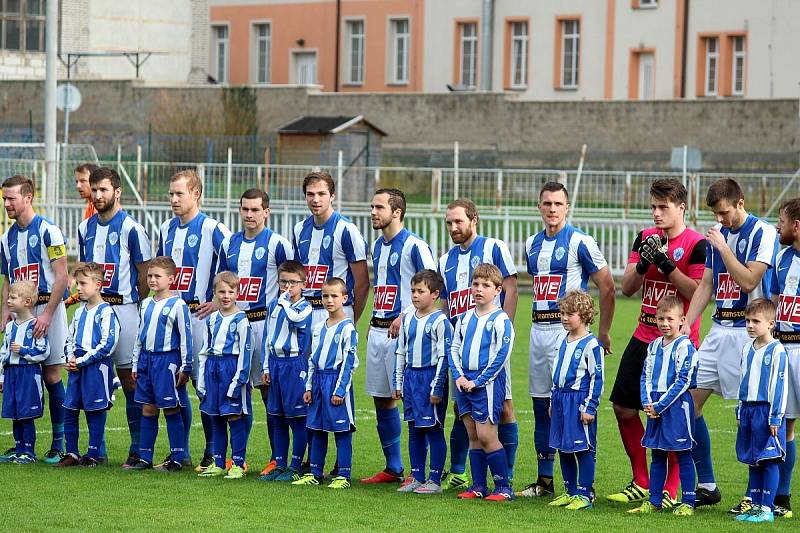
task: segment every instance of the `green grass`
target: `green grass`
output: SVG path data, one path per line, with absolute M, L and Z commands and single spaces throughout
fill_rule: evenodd
M 61 471 L 42 465 L 0 465 L 3 493 L 0 499 L 0 529 L 34 531 L 71 530 L 248 530 L 267 526 L 284 530 L 321 531 L 334 529 L 396 531 L 501 530 L 574 531 L 672 531 L 685 526 L 694 530 L 751 530 L 748 526 L 736 523 L 726 513 L 747 485 L 747 468 L 735 460 L 733 402 L 725 402 L 714 396 L 707 405 L 706 415 L 712 434 L 716 473 L 724 496 L 720 506 L 699 509 L 694 517 L 682 518 L 669 515 L 648 517 L 629 516 L 624 512 L 628 507 L 605 503 L 604 495 L 622 488 L 632 477 L 607 398 L 623 350 L 633 330 L 637 314 L 637 301 L 620 299 L 612 332 L 614 354 L 607 357 L 608 380 L 599 416 L 597 475 L 595 486 L 599 497 L 595 509 L 577 515 L 547 506 L 545 501 L 522 499 L 507 504 L 456 500 L 453 493 L 431 497 L 397 494 L 392 486 L 363 486 L 356 482 L 350 490 L 333 492 L 324 487 L 304 488 L 258 482 L 252 474 L 242 481 L 197 478 L 193 473 L 166 474 L 125 472 L 119 466 L 126 456 L 128 438 L 122 401 L 109 414 L 107 439 L 112 465 L 91 470 L 75 469 Z M 517 340 L 513 356 L 514 391 L 521 435 L 516 470 L 516 485 L 520 487 L 531 481 L 535 470 L 532 431 L 532 410 L 526 388 L 530 297 L 522 297 L 517 318 Z M 357 370 L 356 399 L 358 429 L 354 442 L 353 478 L 365 477 L 384 467 L 370 401 L 363 393 L 365 336 L 359 351 L 363 366 Z M 247 455 L 253 470 L 260 469 L 268 457 L 263 406 L 255 397 L 256 420 Z M 201 457 L 202 436 L 197 413 L 192 438 L 192 453 L 195 460 Z M 39 421 L 38 453 L 46 451 L 50 437 L 47 418 Z M 11 442 L 9 420 L 0 421 L 0 445 L 4 450 Z M 166 453 L 166 432 L 163 426 L 156 449 L 159 458 Z M 796 527 L 792 519 L 776 522 L 775 528 L 789 531 Z M 82 427 L 81 450 L 86 447 L 86 430 Z M 800 494 L 797 476 L 793 492 Z M 361 321 L 360 328 L 364 333 L 366 320 Z

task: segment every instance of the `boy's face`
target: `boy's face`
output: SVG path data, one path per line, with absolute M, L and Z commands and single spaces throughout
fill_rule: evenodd
M 683 220 L 685 209 L 685 204 L 681 203 L 677 204 L 669 200 L 651 197 L 651 211 L 656 228 L 663 230 L 670 230 Z
M 439 296 L 439 291 L 431 292 L 427 285 L 423 282 L 411 285 L 411 297 L 412 303 L 416 309 L 420 309 L 421 310 L 430 308 Z
M 233 287 L 224 282 L 218 282 L 214 290 L 215 296 L 221 307 L 226 310 L 232 308 L 235 304 L 238 294 L 238 287 Z
M 80 274 L 75 277 L 75 281 L 77 286 L 77 290 L 80 300 L 86 301 L 95 296 L 101 290 L 102 282 L 94 278 L 83 274 Z
M 670 310 L 657 311 L 656 318 L 657 325 L 660 332 L 663 336 L 671 339 L 679 335 L 680 328 L 685 322 L 685 317 L 682 310 L 674 309 L 668 309 Z
M 489 305 L 499 295 L 502 290 L 502 286 L 494 285 L 489 279 L 481 278 L 473 278 L 471 289 L 474 301 L 476 305 Z
M 570 312 L 560 311 L 560 318 L 562 326 L 564 329 L 570 332 L 578 330 L 583 324 L 580 314 L 574 311 Z
M 330 313 L 340 310 L 343 306 L 347 298 L 347 296 L 339 286 L 326 286 L 328 285 L 322 287 L 322 298 L 325 309 Z
M 300 296 L 305 282 L 305 277 L 295 273 L 287 272 L 280 272 L 278 282 L 280 291 L 287 294 L 291 300 L 294 300 Z
M 167 270 L 159 267 L 150 267 L 148 270 L 147 277 L 148 287 L 155 292 L 162 292 L 168 290 L 173 283 L 175 278 L 174 274 L 170 274 Z
M 8 307 L 11 312 L 17 313 L 26 309 L 32 307 L 30 298 L 24 298 L 15 291 L 9 291 L 7 302 Z
M 775 318 L 767 316 L 761 312 L 757 313 L 749 314 L 745 316 L 747 333 L 752 338 L 762 337 L 775 328 Z

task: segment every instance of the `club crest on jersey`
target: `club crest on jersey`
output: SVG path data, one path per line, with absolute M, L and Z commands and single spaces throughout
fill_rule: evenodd
M 231 323 L 229 327 L 229 331 L 232 333 L 236 331 L 237 327 L 238 326 L 234 323 Z
M 259 247 L 255 250 L 254 255 L 257 260 L 261 260 L 263 258 L 265 253 L 265 249 L 263 247 Z
M 602 364 L 597 364 L 595 368 L 595 372 L 601 374 L 603 370 L 603 368 Z
M 579 360 L 581 358 L 582 354 L 582 350 L 579 348 L 580 349 L 576 349 L 573 355 L 573 357 L 575 360 Z
M 509 344 L 510 342 L 510 337 L 508 336 L 504 336 L 503 339 L 502 338 L 504 344 Z
M 772 360 L 772 356 L 770 353 L 766 353 L 763 360 L 763 364 L 766 366 L 770 365 L 770 364 Z M 30 329 L 29 332 L 30 334 Z
M 32 329 L 28 329 L 26 332 L 26 337 L 31 340 L 33 333 Z
M 485 327 L 486 331 L 491 331 L 491 330 L 493 326 L 493 321 L 487 321 L 487 322 Z
M 34 234 L 33 234 L 29 236 L 28 242 L 30 247 L 34 247 L 37 246 L 39 239 L 38 241 L 38 236 Z
M 190 234 L 187 239 L 187 243 L 190 247 L 194 247 L 198 244 L 199 240 L 198 236 L 194 234 Z
M 432 326 L 430 323 L 427 323 L 425 326 L 425 333 L 429 333 L 428 334 L 431 332 Z
M 564 247 L 558 247 L 555 251 L 555 259 L 559 261 L 564 257 L 565 251 Z
M 471 266 L 473 269 L 478 266 L 478 265 L 480 262 L 480 258 L 477 256 L 473 256 L 470 261 Z
M 112 232 L 108 234 L 108 240 L 111 245 L 116 245 L 119 239 L 119 236 L 117 232 Z
M 335 334 L 333 339 L 334 343 L 338 344 L 340 342 L 341 338 L 341 334 L 337 333 L 338 334 Z
M 390 258 L 389 260 L 391 265 L 394 266 L 396 265 L 399 259 L 399 255 L 397 252 L 393 252 L 390 256 Z
M 164 308 L 163 309 L 161 314 L 164 316 L 168 316 L 171 310 L 171 308 L 172 307 L 168 306 Z
M 679 261 L 683 257 L 685 252 L 683 248 L 681 247 L 677 247 L 673 252 L 673 257 L 674 261 Z
M 737 245 L 739 253 L 744 253 L 746 246 L 746 241 L 744 240 L 739 240 L 738 245 Z
M 325 249 L 329 248 L 332 240 L 330 235 L 327 235 L 323 238 L 322 243 L 322 247 Z

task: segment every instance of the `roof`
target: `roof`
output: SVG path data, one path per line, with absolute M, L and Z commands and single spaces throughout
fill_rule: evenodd
M 357 124 L 362 123 L 373 129 L 381 135 L 386 136 L 385 132 L 368 121 L 361 115 L 355 116 L 302 116 L 293 120 L 277 129 L 278 133 L 287 134 L 336 134 L 344 131 Z

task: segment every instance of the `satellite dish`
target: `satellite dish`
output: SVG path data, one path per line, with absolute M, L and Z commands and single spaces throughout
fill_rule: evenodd
M 81 94 L 77 87 L 71 84 L 67 83 L 58 85 L 56 91 L 56 102 L 57 108 L 61 111 L 67 111 L 72 112 L 78 109 L 82 102 Z

